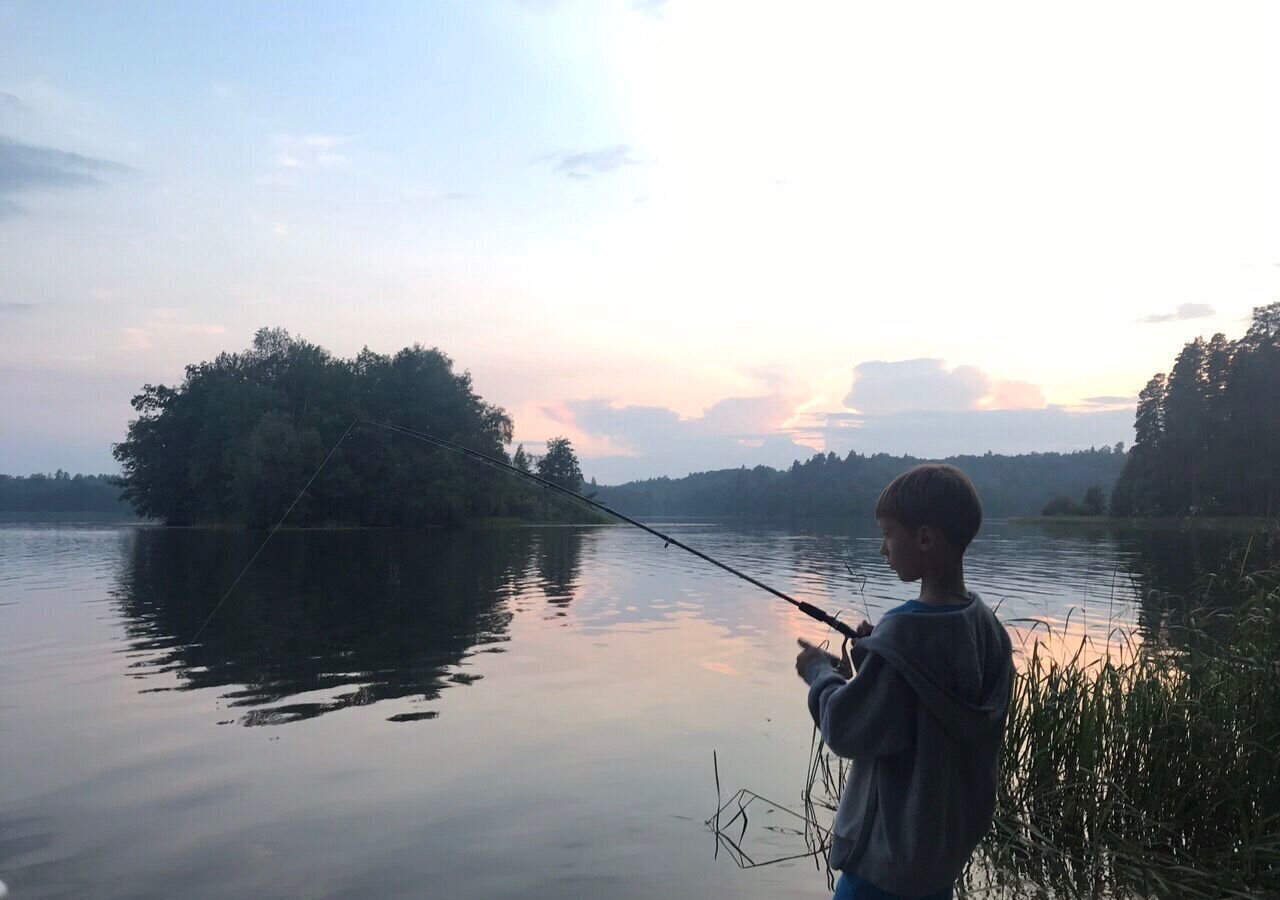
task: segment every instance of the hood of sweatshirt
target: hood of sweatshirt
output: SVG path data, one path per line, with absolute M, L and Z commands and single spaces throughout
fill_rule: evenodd
M 1013 674 L 1011 642 L 1004 627 L 976 593 L 971 602 L 954 610 L 913 612 L 897 611 L 884 616 L 871 635 L 858 642 L 856 657 L 865 652 L 879 655 L 911 685 L 922 703 L 950 735 L 962 743 L 984 745 L 1000 741 L 1009 704 Z

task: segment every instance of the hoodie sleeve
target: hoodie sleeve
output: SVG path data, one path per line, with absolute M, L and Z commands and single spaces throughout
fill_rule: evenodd
M 854 678 L 847 681 L 829 665 L 810 667 L 808 707 L 823 740 L 834 753 L 845 758 L 873 757 L 891 754 L 909 748 L 914 741 L 916 703 L 914 693 L 905 680 L 875 652 L 867 652 Z

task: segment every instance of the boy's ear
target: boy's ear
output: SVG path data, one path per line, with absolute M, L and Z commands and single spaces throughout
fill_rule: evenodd
M 923 525 L 918 529 L 916 537 L 917 543 L 921 550 L 928 550 L 937 543 L 936 536 L 931 527 L 927 525 Z

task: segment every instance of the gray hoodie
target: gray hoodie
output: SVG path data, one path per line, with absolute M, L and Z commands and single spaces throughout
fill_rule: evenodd
M 810 686 L 809 709 L 829 749 L 854 761 L 835 817 L 831 867 L 851 872 L 887 891 L 910 897 L 941 891 L 953 883 L 992 821 L 998 780 L 998 761 L 1013 679 L 1011 642 L 1003 626 L 976 594 L 971 602 L 954 610 L 896 611 L 884 616 L 872 635 L 858 642 L 852 656 L 858 673 L 848 682 L 825 660 L 815 661 L 804 674 Z

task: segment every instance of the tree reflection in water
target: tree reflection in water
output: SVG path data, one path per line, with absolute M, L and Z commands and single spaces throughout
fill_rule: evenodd
M 555 616 L 565 616 L 580 576 L 582 549 L 582 530 L 570 527 L 539 529 L 536 550 L 538 584 L 545 596 L 547 602 L 556 608 Z
M 1168 528 L 1131 529 L 1115 533 L 1118 540 L 1128 541 L 1134 550 L 1134 576 L 1140 595 L 1138 622 L 1145 638 L 1180 646 L 1202 630 L 1212 634 L 1219 623 L 1202 614 L 1213 609 L 1228 611 L 1242 600 L 1231 574 L 1264 570 L 1280 562 L 1280 529 L 1276 525 L 1232 528 L 1219 525 L 1189 524 L 1172 530 Z M 1188 629 L 1194 617 L 1197 626 Z
M 245 725 L 281 724 L 352 706 L 411 696 L 426 706 L 449 684 L 467 684 L 479 677 L 464 671 L 466 658 L 478 652 L 502 652 L 513 613 L 508 600 L 536 582 L 559 607 L 571 603 L 578 576 L 584 530 L 508 528 L 456 531 L 281 531 L 273 539 L 205 629 L 198 644 L 187 644 L 257 547 L 261 532 L 145 529 L 138 533 L 113 594 L 123 618 L 135 676 L 149 680 L 161 673 L 174 673 L 178 685 L 144 690 L 183 690 L 232 687 L 224 696 L 231 707 L 245 708 L 238 720 Z M 390 716 L 395 722 L 434 718 L 436 711 L 426 709 Z

